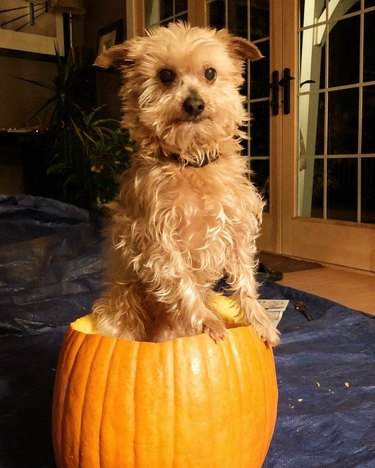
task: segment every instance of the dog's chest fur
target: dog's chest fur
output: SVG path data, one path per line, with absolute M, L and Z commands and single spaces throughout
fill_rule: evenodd
M 126 196 L 121 200 L 122 210 L 126 212 L 131 231 L 126 237 L 131 240 L 130 251 L 136 255 L 138 268 L 144 268 L 145 264 L 142 257 L 149 262 L 157 261 L 160 253 L 159 246 L 167 250 L 162 255 L 171 255 L 170 269 L 179 264 L 179 258 L 184 265 L 189 265 L 199 277 L 198 281 L 205 283 L 215 282 L 226 267 L 229 252 L 237 248 L 237 239 L 246 242 L 246 237 L 254 234 L 254 202 L 261 203 L 247 180 L 237 168 L 221 162 L 216 162 L 202 168 L 178 167 L 172 164 L 166 167 L 139 167 L 141 174 L 137 177 L 137 170 L 130 179 Z

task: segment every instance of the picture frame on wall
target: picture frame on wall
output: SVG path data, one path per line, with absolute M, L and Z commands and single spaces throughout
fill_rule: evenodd
M 60 9 L 54 8 L 54 1 L 36 2 L 27 2 L 20 0 L 2 0 L 0 10 L 0 55 L 33 58 L 44 60 L 55 60 L 57 50 L 60 56 L 65 56 L 64 14 Z
M 120 44 L 124 39 L 124 27 L 123 20 L 118 20 L 120 21 L 115 22 L 108 26 L 99 30 L 98 47 L 98 55 L 109 48 L 116 44 Z

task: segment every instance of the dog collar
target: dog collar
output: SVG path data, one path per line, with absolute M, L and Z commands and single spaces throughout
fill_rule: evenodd
M 176 153 L 170 153 L 168 158 L 178 164 L 189 167 L 200 168 L 205 166 L 212 162 L 216 161 L 219 156 L 217 152 L 215 156 L 216 157 L 213 157 L 209 158 L 206 154 L 201 164 L 199 164 L 192 162 L 187 161 L 183 159 L 182 159 L 180 155 Z

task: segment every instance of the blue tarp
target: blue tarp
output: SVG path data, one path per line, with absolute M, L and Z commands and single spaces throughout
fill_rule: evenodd
M 0 468 L 40 468 L 54 467 L 51 439 L 51 409 L 54 379 L 59 349 L 68 324 L 76 318 L 89 313 L 93 300 L 100 294 L 102 266 L 101 249 L 101 220 L 84 210 L 52 200 L 22 195 L 18 196 L 0 196 Z M 375 322 L 373 318 L 324 299 L 266 281 L 261 288 L 262 298 L 290 299 L 290 303 L 280 324 L 282 343 L 275 351 L 279 390 L 279 405 L 276 429 L 264 467 L 341 467 L 375 467 Z M 293 308 L 293 303 L 303 300 L 313 320 L 309 321 Z

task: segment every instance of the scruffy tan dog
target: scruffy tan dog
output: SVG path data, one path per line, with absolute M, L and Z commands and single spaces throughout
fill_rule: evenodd
M 247 176 L 247 159 L 240 155 L 240 138 L 245 136 L 239 129 L 247 119 L 239 89 L 242 83 L 242 64 L 245 59 L 255 60 L 262 57 L 255 45 L 242 38 L 232 36 L 227 31 L 196 28 L 178 23 L 152 30 L 147 37 L 138 37 L 107 50 L 98 57 L 96 64 L 106 68 L 114 65 L 122 71 L 124 83 L 121 93 L 124 113 L 123 124 L 139 144 L 139 154 L 134 157 L 130 170 L 124 174 L 117 199 L 109 205 L 112 215 L 108 236 L 107 289 L 93 307 L 100 333 L 131 339 L 155 342 L 207 332 L 216 341 L 225 337 L 226 329 L 222 320 L 209 309 L 213 294 L 212 288 L 225 272 L 234 297 L 242 305 L 244 323 L 252 323 L 260 336 L 274 346 L 279 340 L 278 333 L 257 301 L 257 286 L 254 274 L 256 249 L 255 240 L 258 235 L 263 203 Z

